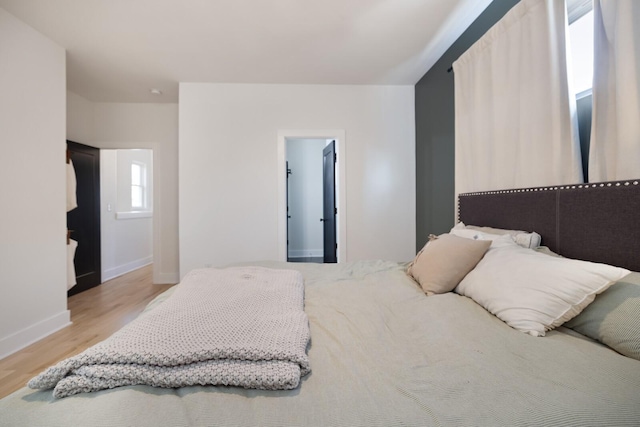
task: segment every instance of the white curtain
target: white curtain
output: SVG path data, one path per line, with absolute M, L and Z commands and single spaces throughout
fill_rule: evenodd
M 453 64 L 455 76 L 455 175 L 456 200 L 458 193 L 520 187 L 553 185 L 582 182 L 582 170 L 577 125 L 575 98 L 569 86 L 568 75 L 566 34 L 568 27 L 564 2 L 555 0 L 522 0 Z
M 640 177 L 640 0 L 594 0 L 594 49 L 593 117 L 589 159 L 589 181 L 593 182 L 615 180 L 636 179 Z

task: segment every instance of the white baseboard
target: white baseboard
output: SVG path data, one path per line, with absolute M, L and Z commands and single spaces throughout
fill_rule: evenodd
M 306 249 L 302 250 L 289 250 L 288 253 L 288 257 L 290 258 L 294 258 L 317 257 L 323 257 L 324 253 L 325 252 L 321 249 Z
M 103 270 L 102 275 L 102 283 L 112 279 L 140 268 L 150 264 L 154 261 L 152 256 L 148 256 L 119 266 L 108 269 Z
M 40 321 L 30 326 L 8 336 L 0 339 L 0 360 L 28 346 L 65 327 L 71 325 L 69 310 L 65 310 L 46 319 Z

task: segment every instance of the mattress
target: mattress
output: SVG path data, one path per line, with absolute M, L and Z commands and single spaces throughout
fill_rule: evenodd
M 486 426 L 586 426 L 640 425 L 640 361 L 624 356 L 563 326 L 550 332 L 543 338 L 530 336 L 509 327 L 468 298 L 452 293 L 428 297 L 405 273 L 405 265 L 386 261 L 361 261 L 327 265 L 274 263 L 252 263 L 260 266 L 300 270 L 305 278 L 305 310 L 310 321 L 311 341 L 308 352 L 312 372 L 303 378 L 298 389 L 283 391 L 250 390 L 232 387 L 199 386 L 171 389 L 131 386 L 55 399 L 50 391 L 36 391 L 24 388 L 0 401 L 0 426 L 123 426 L 456 426 L 463 425 Z M 170 296 L 171 290 L 151 302 L 147 310 L 152 310 Z

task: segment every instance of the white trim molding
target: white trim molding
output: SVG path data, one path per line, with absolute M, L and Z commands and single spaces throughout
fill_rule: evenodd
M 40 340 L 70 325 L 71 325 L 69 309 L 61 312 L 21 330 L 1 339 L 0 340 L 0 360 Z
M 133 271 L 148 265 L 153 262 L 153 255 L 147 257 L 132 261 L 122 265 L 107 269 L 102 272 L 102 283 L 112 279 Z
M 153 218 L 153 211 L 124 211 L 122 212 L 116 212 L 116 219 L 120 220 L 125 219 Z

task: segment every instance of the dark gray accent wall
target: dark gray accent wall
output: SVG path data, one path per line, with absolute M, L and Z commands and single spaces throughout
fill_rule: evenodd
M 463 53 L 520 0 L 494 0 L 487 8 L 457 40 L 415 86 L 416 142 L 416 223 L 417 228 L 416 251 L 427 242 L 429 234 L 438 234 L 446 232 L 454 225 L 454 165 L 455 144 L 454 135 L 454 73 L 447 71 L 455 60 Z

